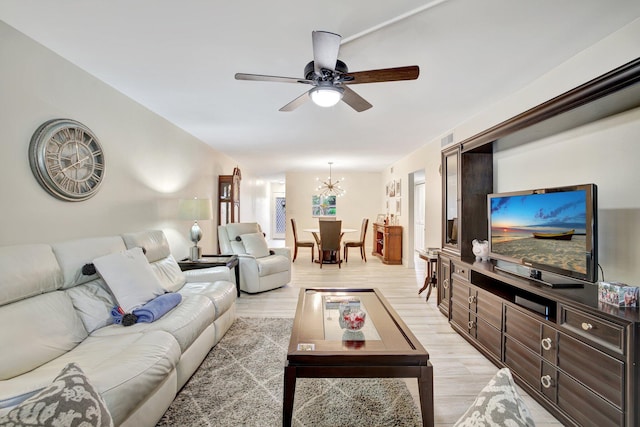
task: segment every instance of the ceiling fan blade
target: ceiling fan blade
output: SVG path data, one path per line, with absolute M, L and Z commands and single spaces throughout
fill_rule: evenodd
M 296 98 L 292 101 L 281 108 L 280 107 L 279 111 L 284 112 L 290 112 L 304 104 L 309 98 L 308 92 L 303 93 L 303 94 Z
M 408 66 L 355 72 L 346 73 L 344 76 L 348 78 L 350 77 L 354 79 L 344 81 L 345 84 L 357 84 L 382 82 L 408 80 L 414 80 L 418 78 L 419 74 L 419 67 L 414 65 L 415 66 Z
M 317 75 L 321 75 L 320 71 L 322 68 L 331 70 L 335 70 L 336 63 L 339 51 L 341 38 L 340 35 L 324 31 L 312 31 L 312 37 L 314 60 L 314 70 Z
M 348 87 L 343 85 L 344 91 L 342 100 L 358 112 L 361 112 L 366 110 L 372 108 L 372 104 L 371 104 L 355 92 Z
M 235 79 L 238 80 L 263 81 L 273 82 L 294 83 L 298 83 L 313 84 L 312 80 L 307 80 L 303 78 L 283 77 L 277 76 L 261 75 L 255 74 L 235 73 Z

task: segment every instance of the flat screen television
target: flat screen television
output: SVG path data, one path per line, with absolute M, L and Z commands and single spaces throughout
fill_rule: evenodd
M 595 184 L 584 184 L 571 186 L 492 194 L 488 194 L 489 235 L 490 257 L 497 260 L 496 267 L 515 274 L 524 275 L 552 286 L 569 285 L 579 283 L 572 279 L 589 282 L 597 282 L 597 188 Z

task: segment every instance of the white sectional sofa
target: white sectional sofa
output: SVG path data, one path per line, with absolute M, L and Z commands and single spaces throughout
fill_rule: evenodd
M 49 385 L 62 369 L 70 363 L 76 363 L 100 394 L 116 426 L 154 426 L 169 406 L 178 391 L 196 370 L 211 348 L 216 345 L 235 320 L 236 285 L 228 268 L 220 267 L 182 272 L 172 255 L 164 233 L 160 231 L 148 231 L 117 236 L 92 238 L 52 244 L 32 244 L 0 248 L 0 415 L 5 414 L 18 404 Z M 101 256 L 121 252 L 140 246 L 165 291 L 181 293 L 182 299 L 178 305 L 153 323 L 139 323 L 126 327 L 113 323 L 110 311 L 117 302 L 102 278 L 85 267 Z

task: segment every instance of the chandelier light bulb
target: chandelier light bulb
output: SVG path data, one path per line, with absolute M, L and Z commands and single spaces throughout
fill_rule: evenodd
M 331 167 L 333 162 L 329 162 L 330 171 L 327 180 L 322 182 L 316 189 L 320 196 L 334 196 L 339 197 L 343 196 L 346 192 L 341 186 L 341 181 L 344 181 L 344 178 L 341 180 L 332 181 Z M 318 182 L 320 180 L 317 178 Z

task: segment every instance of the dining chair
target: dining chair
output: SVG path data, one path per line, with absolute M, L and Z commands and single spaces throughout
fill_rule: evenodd
M 364 218 L 361 225 L 361 231 L 359 240 L 355 241 L 345 241 L 343 247 L 344 245 L 344 258 L 345 262 L 348 262 L 348 247 L 360 247 L 361 258 L 366 262 L 365 245 L 365 239 L 369 221 L 368 218 Z
M 320 268 L 322 268 L 325 253 L 329 251 L 332 260 L 335 255 L 335 261 L 341 269 L 341 240 L 342 234 L 341 227 L 342 223 L 341 219 L 336 221 L 319 221 L 319 228 L 320 236 L 319 240 Z
M 294 251 L 293 258 L 292 262 L 295 262 L 297 256 L 298 248 L 301 247 L 306 247 L 311 248 L 311 261 L 314 262 L 314 243 L 311 241 L 306 241 L 298 240 L 297 227 L 295 219 L 291 218 L 292 229 L 294 238 Z
M 313 232 L 312 234 L 314 238 L 318 252 L 318 262 L 322 263 L 323 259 L 323 254 L 321 250 L 321 242 L 320 238 L 319 231 L 317 232 Z

